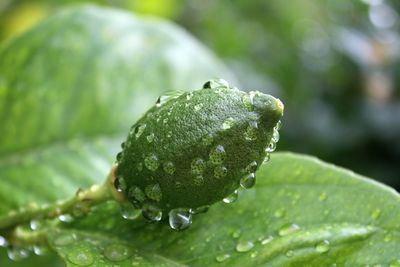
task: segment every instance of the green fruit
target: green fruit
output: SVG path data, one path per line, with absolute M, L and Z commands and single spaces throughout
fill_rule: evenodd
M 220 201 L 230 195 L 240 186 L 248 188 L 254 184 L 255 178 L 254 173 L 269 152 L 273 150 L 278 139 L 277 126 L 283 112 L 283 105 L 280 100 L 268 95 L 257 92 L 246 93 L 232 88 L 223 80 L 213 80 L 206 83 L 202 90 L 159 98 L 157 102 L 132 128 L 120 154 L 117 158 L 118 167 L 116 171 L 117 187 L 135 207 L 143 209 L 144 216 L 150 219 L 155 218 L 160 219 L 160 213 L 168 212 L 174 209 L 182 209 L 191 210 Z

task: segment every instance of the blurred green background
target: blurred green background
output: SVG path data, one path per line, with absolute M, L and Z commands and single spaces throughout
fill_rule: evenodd
M 400 12 L 400 1 L 374 0 L 253 0 L 189 1 L 177 0 L 102 0 L 93 2 L 103 5 L 123 8 L 132 12 L 163 17 L 181 25 L 221 57 L 237 76 L 242 88 L 270 93 L 282 99 L 285 104 L 285 113 L 279 150 L 288 150 L 315 155 L 324 160 L 346 167 L 400 189 Z M 24 0 L 18 1 L 0 0 L 0 42 L 4 42 L 30 27 L 62 6 L 87 2 L 72 0 Z

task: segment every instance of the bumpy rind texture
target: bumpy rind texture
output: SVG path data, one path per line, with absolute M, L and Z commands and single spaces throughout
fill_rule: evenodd
M 167 101 L 162 100 L 148 111 L 132 128 L 126 141 L 123 145 L 123 150 L 117 157 L 118 167 L 116 173 L 117 178 L 124 183 L 122 190 L 130 201 L 139 208 L 145 203 L 151 203 L 166 211 L 176 208 L 194 208 L 215 203 L 230 194 L 239 187 L 240 179 L 249 173 L 249 168 L 255 168 L 254 161 L 260 166 L 266 154 L 265 148 L 270 144 L 274 127 L 282 116 L 283 106 L 279 100 L 271 96 L 256 92 L 248 93 L 226 87 L 215 89 L 204 89 L 183 94 L 178 97 L 172 97 Z

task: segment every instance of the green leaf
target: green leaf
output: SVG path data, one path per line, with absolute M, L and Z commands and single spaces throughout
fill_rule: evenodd
M 92 6 L 84 6 L 66 9 L 58 12 L 24 34 L 0 47 L 0 215 L 28 204 L 34 206 L 65 198 L 74 193 L 78 188 L 101 182 L 105 179 L 121 142 L 126 137 L 129 128 L 143 111 L 156 101 L 159 94 L 166 91 L 198 88 L 204 81 L 215 75 L 232 79 L 225 67 L 213 54 L 183 30 L 172 24 L 162 20 L 135 16 L 126 12 Z
M 80 243 L 85 239 L 77 236 L 85 232 L 87 242 L 98 243 L 94 246 L 98 254 L 104 254 L 104 242 L 111 240 L 116 244 L 127 244 L 149 255 L 157 255 L 161 260 L 157 263 L 162 265 L 167 258 L 169 263 L 188 266 L 335 266 L 364 266 L 378 264 L 386 266 L 400 259 L 398 252 L 400 248 L 400 197 L 394 190 L 369 179 L 311 157 L 287 153 L 274 153 L 271 158 L 271 162 L 262 166 L 257 174 L 257 183 L 254 189 L 240 192 L 239 200 L 232 204 L 219 203 L 212 206 L 207 213 L 194 216 L 192 227 L 182 232 L 174 232 L 165 224 L 150 224 L 140 218 L 134 221 L 121 220 L 117 204 L 108 203 L 96 209 L 90 217 L 63 226 L 77 235 L 75 242 Z M 69 252 L 69 247 L 53 246 L 62 255 Z M 95 266 L 109 266 L 113 261 L 107 261 Z M 57 236 L 52 234 L 52 245 Z

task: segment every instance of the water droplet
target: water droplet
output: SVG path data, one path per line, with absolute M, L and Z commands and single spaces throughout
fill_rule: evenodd
M 53 242 L 55 246 L 66 246 L 71 244 L 75 242 L 76 236 L 74 234 L 68 233 L 63 233 L 56 237 Z
M 288 250 L 285 255 L 288 257 L 290 257 L 294 256 L 294 251 L 292 250 Z
M 169 100 L 174 99 L 179 97 L 182 93 L 181 91 L 169 91 L 171 92 L 167 92 L 163 95 L 158 97 L 157 101 L 156 102 L 156 107 L 160 107 L 169 101 Z
M 49 252 L 48 248 L 43 246 L 33 246 L 33 248 L 32 249 L 35 255 L 40 256 L 44 255 L 48 252 Z
M 31 220 L 29 224 L 31 229 L 32 230 L 34 231 L 40 229 L 42 225 L 43 224 L 39 221 L 35 220 Z
M 250 256 L 251 258 L 255 258 L 258 254 L 258 253 L 259 252 L 255 251 L 251 253 Z
M 219 262 L 223 262 L 230 258 L 232 256 L 229 254 L 223 254 L 216 256 L 216 261 Z
M 236 246 L 236 251 L 239 252 L 247 252 L 251 250 L 254 246 L 254 243 L 250 241 L 239 241 Z
M 202 103 L 198 103 L 200 104 L 196 104 L 194 107 L 195 111 L 200 111 L 202 109 L 203 105 Z
M 229 88 L 229 84 L 226 80 L 220 79 L 213 79 L 208 81 L 203 85 L 203 89 L 208 89 L 225 88 Z
M 152 143 L 154 139 L 155 136 L 154 133 L 150 133 L 146 138 L 148 142 L 148 143 Z
M 0 247 L 6 247 L 8 244 L 7 240 L 2 236 L 0 236 Z
M 137 219 L 140 215 L 141 214 L 141 210 L 140 209 L 136 209 L 131 203 L 122 203 L 121 206 L 121 214 L 124 219 L 129 220 L 133 220 Z
M 195 158 L 191 163 L 191 172 L 194 174 L 201 174 L 203 173 L 206 166 L 205 162 L 204 160 L 200 158 Z
M 193 208 L 189 210 L 191 214 L 195 214 L 204 213 L 208 211 L 209 207 L 208 205 L 204 205 L 206 206 L 196 207 L 198 208 Z
M 137 139 L 141 136 L 144 131 L 146 127 L 146 124 L 139 124 L 135 127 L 134 132 L 136 139 Z
M 258 126 L 256 121 L 249 123 L 249 125 L 246 129 L 244 133 L 244 136 L 247 141 L 253 141 L 257 139 L 257 130 Z
M 145 158 L 144 163 L 147 169 L 149 169 L 151 171 L 156 171 L 159 166 L 159 161 L 156 155 L 155 154 L 151 154 Z
M 160 221 L 162 218 L 162 213 L 161 209 L 154 205 L 149 203 L 145 203 L 142 208 L 142 213 L 143 217 L 150 221 Z
M 118 176 L 118 178 L 117 176 L 114 182 L 114 185 L 115 189 L 119 192 L 123 192 L 127 189 L 127 185 L 125 180 L 122 176 Z
M 169 224 L 172 229 L 177 230 L 183 230 L 189 227 L 192 223 L 192 216 L 189 210 L 183 209 L 174 209 L 169 212 Z
M 266 236 L 268 237 L 264 238 L 260 241 L 262 245 L 265 245 L 269 243 L 273 240 L 273 236 L 269 235 L 271 236 Z
M 245 108 L 246 109 L 249 111 L 253 111 L 254 110 L 253 99 L 253 95 L 250 95 L 246 93 L 242 96 L 242 101 Z
M 315 248 L 315 250 L 319 253 L 324 253 L 328 252 L 330 248 L 330 244 L 328 240 L 323 240 L 323 241 L 317 244 Z
M 400 267 L 400 259 L 396 259 L 392 261 L 388 264 L 390 264 L 389 267 Z
M 274 214 L 274 215 L 276 218 L 280 218 L 284 217 L 286 212 L 285 211 L 283 208 L 280 208 L 276 210 Z
M 15 261 L 20 261 L 28 257 L 29 255 L 29 254 L 28 250 L 14 247 L 15 248 L 10 248 L 7 250 L 7 254 L 9 259 Z
M 138 202 L 143 202 L 146 198 L 144 193 L 139 187 L 135 186 L 131 186 L 128 193 L 128 197 L 131 201 Z
M 298 231 L 301 228 L 296 224 L 287 224 L 283 226 L 282 226 L 278 233 L 279 233 L 280 236 L 286 236 Z
M 219 179 L 226 176 L 228 171 L 227 168 L 221 165 L 217 166 L 216 166 L 214 170 L 214 177 L 218 179 Z
M 208 134 L 202 138 L 202 144 L 205 146 L 211 145 L 213 143 L 213 139 L 212 135 Z
M 281 120 L 279 120 L 275 127 L 275 129 L 279 131 L 281 128 L 282 124 Z
M 240 180 L 240 184 L 242 188 L 248 189 L 254 186 L 256 179 L 255 173 L 251 173 L 246 176 L 245 176 Z
M 371 217 L 376 220 L 380 218 L 379 217 L 381 216 L 381 210 L 379 209 L 374 209 L 371 214 Z
M 232 237 L 235 238 L 239 238 L 241 235 L 241 231 L 242 230 L 238 229 L 236 230 L 232 233 Z
M 252 161 L 251 163 L 246 166 L 245 171 L 247 173 L 254 173 L 257 169 L 257 165 L 258 165 L 256 161 Z
M 318 196 L 319 201 L 325 201 L 327 198 L 327 193 L 326 192 L 322 192 L 319 196 L 319 198 Z
M 233 193 L 223 199 L 223 202 L 226 203 L 232 203 L 236 201 L 238 197 L 238 190 L 235 190 Z
M 226 153 L 224 148 L 222 145 L 218 145 L 210 152 L 209 156 L 211 163 L 218 165 L 223 163 L 224 159 L 225 161 Z
M 82 249 L 74 248 L 74 250 L 69 252 L 67 255 L 67 259 L 72 263 L 79 266 L 88 266 L 93 264 L 94 260 L 93 256 L 89 250 L 90 249 Z
M 271 141 L 265 150 L 265 152 L 270 153 L 274 152 L 276 148 L 276 141 L 275 143 L 272 139 Z
M 146 186 L 145 190 L 147 197 L 151 199 L 156 201 L 160 201 L 162 197 L 162 192 L 159 184 L 157 183 L 158 184 L 153 184 Z
M 235 122 L 235 120 L 231 117 L 230 117 L 226 119 L 222 124 L 221 128 L 224 130 L 230 129 L 230 128 L 234 126 Z
M 194 177 L 193 180 L 193 181 L 196 186 L 200 186 L 204 184 L 204 177 L 202 175 L 198 175 Z
M 104 249 L 104 255 L 108 260 L 117 262 L 125 260 L 131 257 L 133 253 L 131 248 L 125 245 L 121 244 L 111 244 Z
M 73 221 L 74 219 L 74 217 L 72 215 L 68 214 L 63 214 L 58 216 L 59 221 L 66 223 L 69 223 Z
M 270 160 L 270 153 L 266 153 L 265 156 L 264 161 L 263 159 L 263 164 L 265 164 L 269 162 Z
M 116 158 L 117 161 L 120 161 L 122 157 L 122 152 L 118 152 L 120 153 L 117 153 Z

